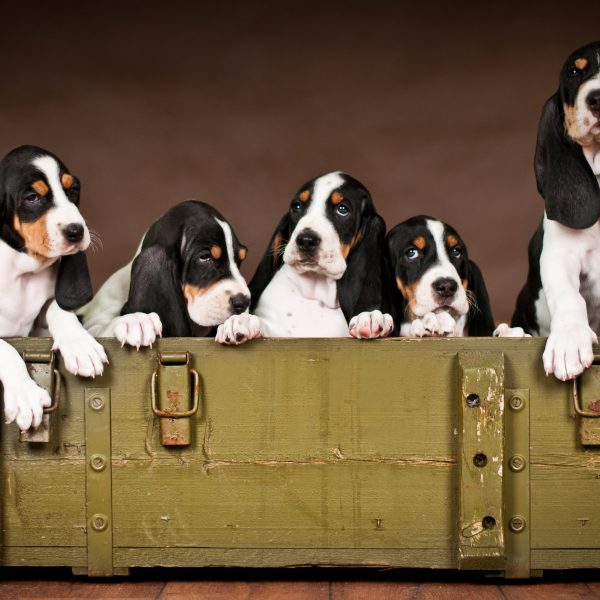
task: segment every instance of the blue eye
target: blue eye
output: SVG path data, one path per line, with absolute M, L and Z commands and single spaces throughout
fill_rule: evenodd
M 296 200 L 292 202 L 291 206 L 291 210 L 295 212 L 296 212 L 300 211 L 302 207 L 302 203 L 299 201 Z
M 418 258 L 420 254 L 418 250 L 419 249 L 413 248 L 415 247 L 411 247 L 406 250 L 404 254 L 406 258 L 410 261 L 412 261 Z
M 348 215 L 350 211 L 348 207 L 345 204 L 341 204 L 337 206 L 336 211 L 338 215 L 344 216 Z
M 450 255 L 454 258 L 459 258 L 462 256 L 463 252 L 461 248 L 457 246 L 450 250 Z

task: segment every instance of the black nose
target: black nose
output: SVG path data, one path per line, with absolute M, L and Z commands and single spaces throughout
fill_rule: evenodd
M 443 298 L 448 298 L 452 296 L 456 293 L 458 286 L 457 282 L 453 279 L 449 278 L 441 278 L 436 280 L 432 283 L 432 287 L 437 294 Z
M 320 243 L 321 242 L 321 238 L 318 233 L 310 229 L 304 229 L 297 235 L 296 239 L 296 243 L 299 248 L 304 252 L 309 253 L 314 252 Z
M 64 235 L 67 240 L 74 243 L 81 241 L 84 235 L 84 227 L 80 224 L 75 223 L 71 223 L 64 227 L 63 232 Z
M 250 299 L 247 295 L 239 293 L 231 296 L 230 300 L 233 310 L 234 314 L 240 314 L 244 312 L 248 307 L 250 303 Z
M 586 101 L 590 110 L 596 117 L 600 118 L 600 90 L 594 90 L 587 96 Z

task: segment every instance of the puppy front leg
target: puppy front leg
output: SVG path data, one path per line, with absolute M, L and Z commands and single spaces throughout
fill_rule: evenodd
M 51 399 L 47 391 L 38 386 L 30 377 L 24 362 L 16 350 L 6 342 L 0 339 L 0 377 L 4 390 L 4 411 L 7 424 L 16 421 L 17 426 L 23 431 L 40 425 L 42 418 L 43 408 L 51 405 Z
M 108 363 L 108 359 L 103 348 L 81 324 L 74 313 L 62 310 L 54 300 L 47 310 L 47 319 L 49 331 L 54 340 L 53 350 L 58 350 L 63 358 L 66 370 L 73 374 L 88 377 L 95 377 L 103 374 L 104 364 Z

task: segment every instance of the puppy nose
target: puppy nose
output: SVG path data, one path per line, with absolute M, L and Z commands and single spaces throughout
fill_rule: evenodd
M 81 241 L 84 235 L 84 229 L 83 225 L 76 223 L 71 223 L 64 227 L 63 232 L 64 235 L 67 240 L 74 243 Z
M 296 238 L 296 243 L 300 250 L 307 252 L 311 252 L 315 250 L 320 243 L 321 242 L 321 238 L 318 233 L 310 229 L 305 229 L 299 233 Z
M 591 112 L 596 116 L 600 118 L 600 89 L 592 91 L 587 97 L 586 101 Z
M 432 287 L 437 294 L 443 298 L 448 298 L 452 296 L 456 293 L 458 286 L 457 282 L 453 279 L 449 278 L 441 278 L 436 280 L 432 283 Z
M 244 312 L 248 307 L 250 303 L 250 299 L 247 295 L 239 293 L 230 297 L 230 302 L 232 306 L 234 314 L 240 314 Z

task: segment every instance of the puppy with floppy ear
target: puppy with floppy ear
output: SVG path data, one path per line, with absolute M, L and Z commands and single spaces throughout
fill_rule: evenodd
M 538 190 L 545 200 L 545 215 L 529 246 L 529 272 L 527 281 L 518 298 L 512 323 L 535 335 L 549 335 L 543 359 L 545 371 L 562 380 L 574 378 L 593 362 L 592 344 L 597 342 L 596 333 L 600 325 L 600 228 L 598 222 L 600 215 L 600 42 L 594 42 L 577 50 L 568 57 L 561 70 L 558 91 L 545 103 L 539 125 L 534 165 Z
M 91 303 L 81 311 L 85 326 L 97 335 L 115 336 L 124 344 L 138 347 L 151 345 L 159 334 L 167 337 L 206 336 L 211 334 L 217 326 L 232 316 L 222 342 L 229 334 L 239 343 L 258 335 L 257 321 L 246 313 L 251 300 L 249 290 L 239 271 L 239 266 L 246 256 L 246 248 L 240 244 L 232 229 L 222 215 L 209 205 L 195 200 L 189 200 L 172 207 L 148 229 L 133 261 L 118 271 L 105 283 Z
M 396 333 L 402 336 L 486 336 L 497 335 L 514 337 L 523 335 L 523 329 L 510 329 L 505 323 L 495 328 L 487 291 L 481 271 L 468 256 L 466 245 L 454 228 L 436 219 L 424 216 L 418 216 L 407 220 L 391 229 L 387 236 L 394 320 L 397 325 Z
M 92 289 L 84 252 L 90 243 L 90 234 L 79 210 L 80 182 L 54 154 L 36 146 L 22 146 L 13 150 L 0 161 L 0 290 L 0 336 L 28 336 L 34 328 L 48 328 L 54 340 L 53 349 L 60 351 L 68 372 L 85 376 L 100 375 L 107 360 L 104 350 L 84 329 L 71 311 L 91 299 Z M 40 424 L 43 407 L 50 403 L 49 395 L 31 380 L 21 359 L 12 346 L 0 341 L 0 376 L 4 389 L 5 414 L 8 422 L 15 420 L 22 430 Z
M 332 172 L 309 181 L 300 188 L 292 200 L 289 210 L 281 220 L 250 284 L 255 312 L 261 320 L 262 334 L 270 336 L 295 337 L 330 337 L 351 335 L 358 338 L 386 337 L 394 327 L 390 315 L 382 313 L 384 292 L 382 284 L 385 225 L 383 219 L 376 213 L 369 191 L 357 180 L 341 172 Z

